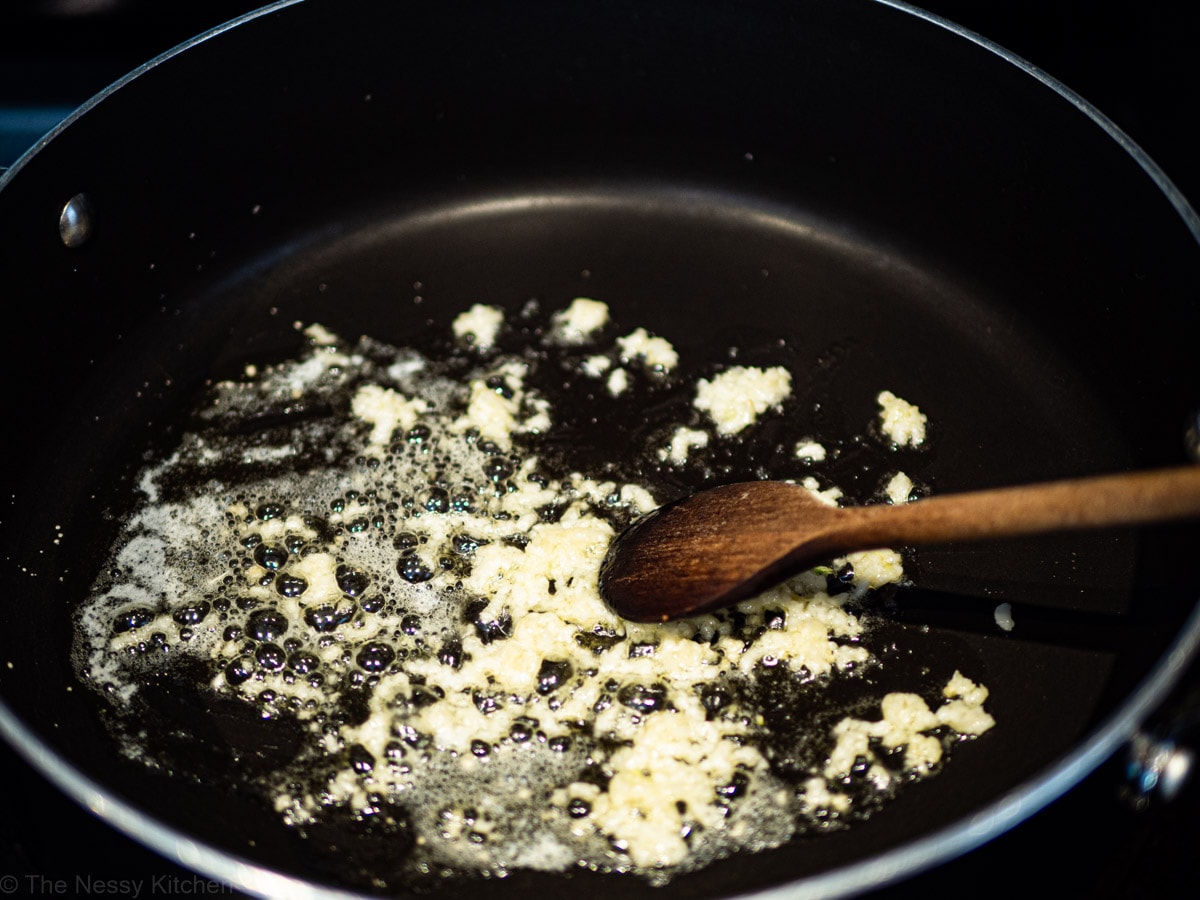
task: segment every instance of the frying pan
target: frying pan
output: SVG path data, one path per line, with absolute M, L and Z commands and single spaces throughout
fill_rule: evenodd
M 166 747 L 160 772 L 119 755 L 100 702 L 77 681 L 69 656 L 71 612 L 104 561 L 142 459 L 170 446 L 204 380 L 295 352 L 294 320 L 319 320 L 340 332 L 421 343 L 479 297 L 509 308 L 586 293 L 607 300 L 618 318 L 670 336 L 685 354 L 711 357 L 735 345 L 746 361 L 785 360 L 797 373 L 805 428 L 849 440 L 880 385 L 917 398 L 938 428 L 931 451 L 905 463 L 936 492 L 1179 462 L 1199 386 L 1189 363 L 1200 310 L 1197 216 L 1155 165 L 1094 109 L 999 51 L 903 5 L 872 2 L 592 4 L 584 11 L 548 4 L 443 3 L 434 8 L 310 2 L 270 6 L 154 61 L 86 106 L 0 181 L 3 272 L 25 301 L 5 353 L 6 463 L 0 728 L 60 788 L 167 857 L 253 894 L 288 896 L 369 890 L 367 876 L 388 871 L 390 846 L 369 834 L 337 833 L 301 842 L 240 784 L 238 772 L 278 765 L 289 744 L 233 706 L 195 713 L 205 699 L 167 683 L 152 728 L 204 736 Z M 1198 532 L 1187 526 L 922 553 L 914 562 L 918 588 L 898 600 L 891 628 L 929 666 L 968 664 L 991 689 L 996 732 L 961 748 L 946 771 L 860 826 L 719 864 L 672 883 L 672 895 L 697 897 L 778 891 L 797 896 L 850 894 L 912 874 L 995 837 L 1069 789 L 1125 741 L 1174 681 L 1200 641 L 1196 574 L 1185 564 Z M 615 408 L 573 418 L 568 463 L 610 458 L 644 436 Z M 656 892 L 637 880 L 523 873 L 469 886 L 480 894 Z M 998 601 L 1013 602 L 1019 627 L 1006 634 L 988 626 Z M 871 492 L 859 468 L 828 473 L 860 499 Z M 59 225 L 64 205 L 78 194 L 76 224 Z

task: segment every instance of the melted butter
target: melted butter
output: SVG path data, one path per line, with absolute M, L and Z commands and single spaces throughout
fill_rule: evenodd
M 846 600 L 904 577 L 899 555 L 884 550 L 853 557 L 854 590 L 830 595 L 825 578 L 809 573 L 724 613 L 663 625 L 628 624 L 610 613 L 597 592 L 598 567 L 617 529 L 658 505 L 649 487 L 571 470 L 548 476 L 535 439 L 554 430 L 554 403 L 527 386 L 531 359 L 486 353 L 502 327 L 493 307 L 479 307 L 453 325 L 473 364 L 462 378 L 408 349 L 371 344 L 351 349 L 327 329 L 311 325 L 309 352 L 275 368 L 248 367 L 244 380 L 218 385 L 201 421 L 238 423 L 279 402 L 328 403 L 335 414 L 276 436 L 207 429 L 185 435 L 176 453 L 147 467 L 138 481 L 145 500 L 125 524 L 110 565 L 81 609 L 76 653 L 82 676 L 119 707 L 132 710 L 142 686 L 168 659 L 185 656 L 205 664 L 210 691 L 261 706 L 264 716 L 292 716 L 307 728 L 308 743 L 293 765 L 255 784 L 286 825 L 302 830 L 340 809 L 369 821 L 383 802 L 404 809 L 413 839 L 409 871 L 503 874 L 517 868 L 637 872 L 658 884 L 735 852 L 762 851 L 852 812 L 851 782 L 890 792 L 896 779 L 876 749 L 903 747 L 909 777 L 931 775 L 953 735 L 989 729 L 985 690 L 956 673 L 936 711 L 913 693 L 882 696 L 879 720 L 846 717 L 822 736 L 829 753 L 800 778 L 782 778 L 767 756 L 768 728 L 752 689 L 762 670 L 785 671 L 800 684 L 849 677 L 876 662 L 862 641 L 864 626 Z M 673 348 L 641 330 L 617 341 L 604 359 L 642 358 L 651 378 L 677 365 Z M 569 329 L 584 367 L 601 357 L 586 339 L 609 321 L 594 301 L 578 302 L 552 322 Z M 787 372 L 772 370 L 771 391 L 754 406 L 755 414 L 786 399 Z M 347 721 L 336 714 L 349 694 L 365 697 L 363 716 Z M 240 477 L 224 480 L 218 468 L 232 460 Z M 704 447 L 700 432 L 688 432 L 689 447 Z

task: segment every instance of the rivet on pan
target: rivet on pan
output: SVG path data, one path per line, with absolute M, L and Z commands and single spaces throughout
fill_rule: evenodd
M 1145 808 L 1153 799 L 1169 801 L 1178 795 L 1191 774 L 1196 756 L 1189 748 L 1180 746 L 1170 739 L 1159 740 L 1139 732 L 1134 735 L 1127 750 L 1126 779 L 1127 799 L 1135 809 Z
M 94 226 L 93 212 L 89 199 L 81 193 L 72 197 L 65 205 L 60 215 L 59 224 L 60 237 L 64 245 L 69 248 L 79 247 L 91 237 Z
M 1200 408 L 1191 413 L 1186 425 L 1184 438 L 1186 454 L 1194 462 L 1200 463 Z

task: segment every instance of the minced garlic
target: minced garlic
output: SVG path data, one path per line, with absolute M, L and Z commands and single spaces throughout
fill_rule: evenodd
M 917 406 L 897 396 L 890 391 L 884 390 L 877 395 L 877 402 L 880 407 L 880 426 L 884 434 L 897 446 L 917 446 L 925 441 L 927 418 Z
M 646 367 L 661 372 L 668 372 L 678 365 L 678 355 L 672 344 L 663 337 L 650 335 L 645 329 L 639 327 L 628 335 L 617 339 L 621 357 L 625 361 L 641 360 Z
M 609 308 L 605 303 L 588 298 L 580 297 L 574 299 L 566 309 L 556 312 L 551 319 L 552 325 L 551 338 L 556 342 L 568 345 L 584 343 L 609 322 Z
M 735 435 L 752 426 L 763 413 L 772 408 L 777 408 L 791 393 L 791 375 L 784 367 L 774 367 L 767 369 L 740 366 L 731 368 L 709 379 L 702 379 L 698 382 L 694 406 L 709 415 L 721 435 Z
M 878 719 L 848 717 L 810 737 L 827 748 L 826 758 L 790 780 L 777 771 L 764 747 L 774 736 L 756 689 L 767 674 L 804 686 L 820 685 L 877 664 L 854 602 L 866 592 L 904 579 L 900 554 L 880 549 L 832 561 L 845 583 L 835 590 L 820 572 L 805 573 L 729 610 L 665 624 L 626 623 L 605 606 L 597 589 L 600 564 L 619 529 L 660 505 L 649 485 L 599 472 L 558 469 L 538 450 L 562 410 L 538 387 L 537 354 L 490 354 L 504 324 L 503 310 L 478 303 L 450 324 L 462 353 L 452 370 L 411 351 L 370 343 L 351 349 L 328 328 L 309 326 L 309 351 L 291 363 L 245 369 L 245 382 L 220 384 L 200 419 L 252 414 L 264 404 L 301 397 L 321 402 L 340 416 L 300 424 L 276 443 L 233 429 L 221 448 L 205 433 L 185 434 L 179 452 L 146 468 L 138 482 L 145 496 L 81 614 L 78 657 L 87 680 L 128 711 L 167 649 L 209 671 L 208 690 L 295 722 L 304 734 L 304 752 L 257 785 L 285 824 L 303 829 L 340 810 L 367 817 L 383 803 L 402 807 L 412 842 L 410 875 L 438 871 L 502 876 L 512 869 L 634 871 L 657 884 L 731 854 L 778 846 L 821 821 L 855 810 L 849 785 L 865 758 L 864 785 L 894 791 L 898 772 L 876 750 L 902 749 L 907 778 L 926 777 L 940 766 L 952 735 L 979 735 L 995 724 L 983 707 L 987 691 L 956 672 L 934 710 L 914 691 L 880 697 Z M 679 359 L 669 342 L 638 327 L 603 354 L 581 349 L 610 323 L 606 304 L 578 297 L 549 318 L 540 352 L 575 354 L 582 379 L 606 378 L 611 395 L 665 381 Z M 695 385 L 694 404 L 722 436 L 745 433 L 791 396 L 788 370 L 736 367 Z M 711 432 L 678 423 L 644 449 L 647 464 L 686 469 Z M 825 449 L 811 440 L 782 456 L 804 471 Z M 830 506 L 842 491 L 808 476 L 799 482 Z M 896 475 L 886 491 L 894 501 L 911 491 Z M 130 729 L 130 756 L 153 756 Z M 228 465 L 239 466 L 237 479 L 221 481 Z
M 475 304 L 470 309 L 456 317 L 452 325 L 453 334 L 461 340 L 470 342 L 479 351 L 487 351 L 494 345 L 504 322 L 504 311 L 498 307 L 482 304 Z

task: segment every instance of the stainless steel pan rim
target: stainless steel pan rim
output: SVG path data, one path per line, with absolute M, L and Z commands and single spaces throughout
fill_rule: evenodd
M 82 104 L 53 128 L 19 158 L 8 169 L 0 171 L 0 190 L 45 146 L 76 121 L 96 107 L 108 97 L 135 79 L 152 70 L 165 61 L 182 53 L 197 45 L 250 21 L 305 1 L 303 0 L 277 0 L 267 5 L 230 20 L 167 50 L 118 79 Z

